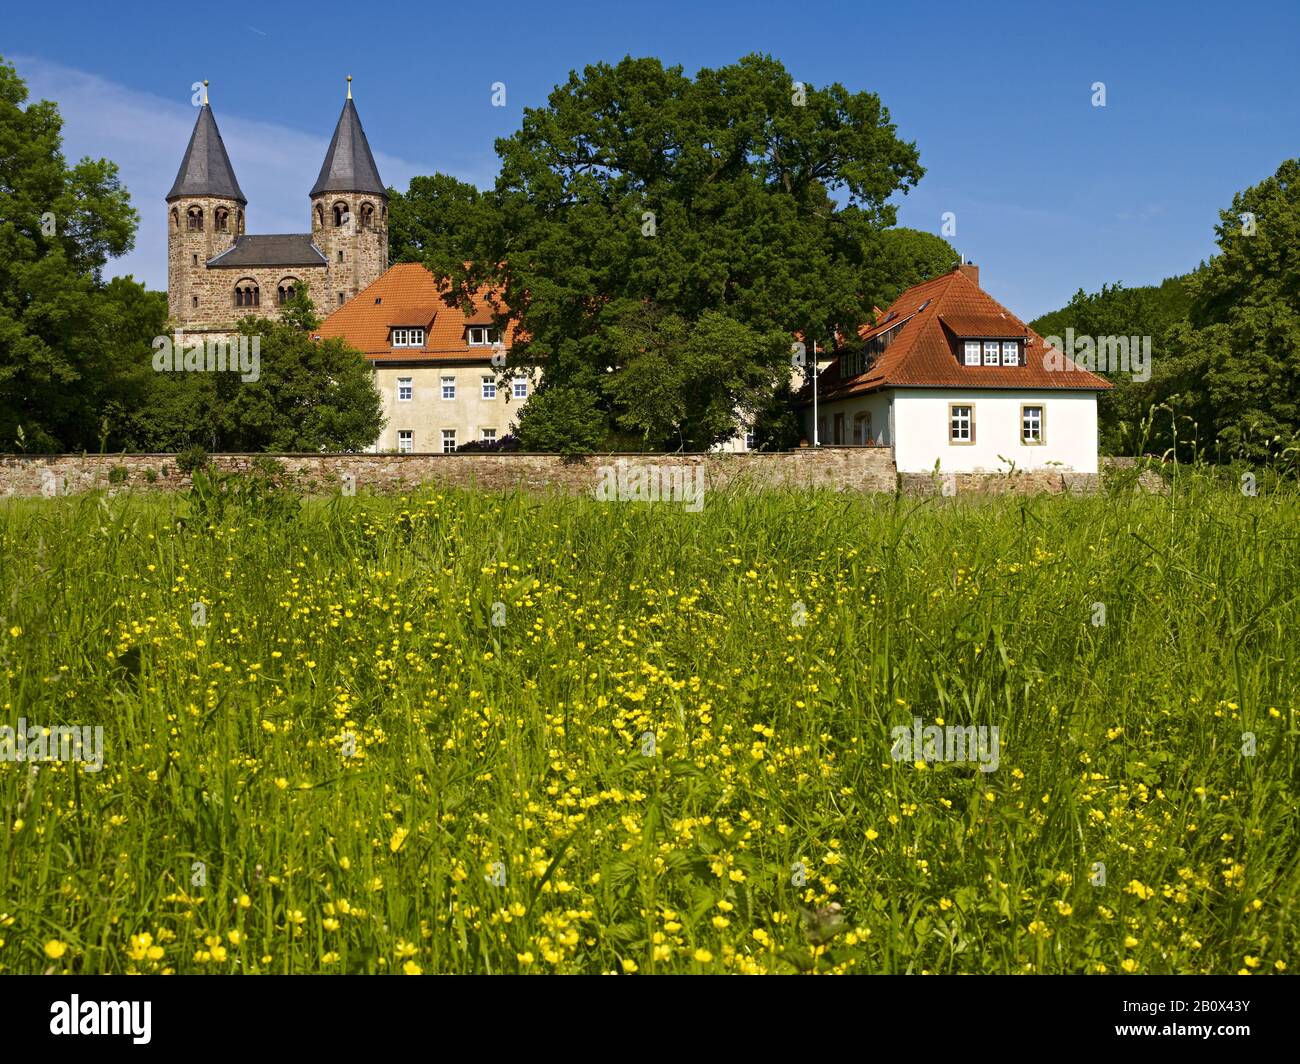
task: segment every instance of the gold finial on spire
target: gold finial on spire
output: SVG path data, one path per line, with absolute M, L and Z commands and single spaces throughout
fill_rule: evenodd
M 351 75 L 348 75 L 346 80 L 348 84 L 347 87 L 347 99 L 352 99 L 351 87 L 352 77 Z
M 208 97 L 208 88 L 209 82 L 206 78 L 203 82 L 204 91 L 203 96 L 203 101 L 204 105 L 208 105 L 209 102 Z

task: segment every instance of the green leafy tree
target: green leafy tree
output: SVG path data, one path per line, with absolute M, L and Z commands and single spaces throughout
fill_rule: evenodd
M 440 276 L 462 266 L 474 254 L 475 240 L 485 236 L 480 230 L 485 217 L 483 196 L 477 188 L 448 175 L 414 176 L 405 194 L 389 188 L 389 255 L 392 262 L 422 262 Z
M 106 295 L 101 271 L 110 257 L 122 255 L 132 247 L 137 218 L 112 162 L 84 159 L 70 167 L 62 154 L 62 121 L 54 102 L 28 102 L 27 87 L 12 65 L 0 60 L 0 445 L 17 437 L 20 425 L 29 450 L 81 449 L 100 446 L 102 410 L 111 399 L 114 385 L 105 360 L 150 339 L 120 331 L 133 317 L 122 309 L 136 298 L 121 290 Z
M 867 288 L 881 297 L 880 306 L 884 307 L 909 287 L 950 272 L 961 261 L 958 252 L 944 238 L 928 232 L 902 227 L 884 230 L 880 235 L 877 254 L 868 262 L 864 271 L 864 281 Z
M 1266 463 L 1300 442 L 1300 159 L 1285 160 L 1274 175 L 1236 195 L 1230 209 L 1221 212 L 1216 231 L 1219 252 L 1190 281 L 1191 308 L 1187 322 L 1172 329 L 1168 344 L 1175 355 L 1168 382 L 1171 395 L 1191 396 L 1188 413 L 1199 421 L 1201 439 L 1215 457 Z
M 609 329 L 610 353 L 620 372 L 607 374 L 604 389 L 619 428 L 637 435 L 651 450 L 705 450 L 734 436 L 738 417 L 751 418 L 789 366 L 789 338 L 778 331 L 761 333 L 719 312 L 706 309 L 695 323 L 645 303 Z
M 701 70 L 692 78 L 649 57 L 589 66 L 553 91 L 546 107 L 526 110 L 520 131 L 496 144 L 503 165 L 494 191 L 468 212 L 470 270 L 447 270 L 463 285 L 496 280 L 522 329 L 515 356 L 546 366 L 542 386 L 523 414 L 520 427 L 526 442 L 542 435 L 529 430 L 529 420 L 551 416 L 540 399 L 552 388 L 587 394 L 598 432 L 627 426 L 633 390 L 620 384 L 629 357 L 649 358 L 616 334 L 648 303 L 667 321 L 687 322 L 690 333 L 741 342 L 673 378 L 692 378 L 696 414 L 657 418 L 635 429 L 653 439 L 671 420 L 679 438 L 709 436 L 699 414 L 730 405 L 739 383 L 770 371 L 767 335 L 829 336 L 857 328 L 883 294 L 870 271 L 884 230 L 896 220 L 889 196 L 914 184 L 922 174 L 915 146 L 899 139 L 883 105 L 874 94 L 800 84 L 777 60 L 753 54 L 728 67 Z M 703 322 L 708 311 L 733 323 Z M 559 406 L 570 416 L 577 407 L 568 400 Z
M 607 437 L 595 396 L 591 391 L 561 385 L 537 390 L 528 403 L 529 416 L 520 421 L 520 439 L 524 450 L 572 455 L 588 454 L 600 447 Z
M 238 324 L 240 334 L 258 340 L 258 379 L 244 381 L 239 371 L 154 373 L 146 398 L 126 417 L 128 447 L 144 450 L 179 451 L 195 444 L 213 452 L 360 450 L 374 442 L 383 426 L 382 403 L 363 355 L 338 338 L 316 342 L 310 332 L 320 324 L 313 303 L 302 288 L 283 307 L 278 321 L 249 317 Z
M 1114 384 L 1114 390 L 1100 394 L 1098 409 L 1101 449 L 1109 454 L 1130 452 L 1140 439 L 1140 428 L 1151 409 L 1177 388 L 1172 383 L 1177 354 L 1169 339 L 1171 329 L 1186 317 L 1191 305 L 1191 276 L 1177 276 L 1156 285 L 1129 288 L 1120 283 L 1104 285 L 1098 293 L 1076 292 L 1066 307 L 1042 316 L 1029 324 L 1042 336 L 1066 337 L 1068 328 L 1077 336 L 1101 337 L 1116 336 L 1151 338 L 1152 361 L 1150 378 L 1144 381 L 1135 380 L 1133 374 L 1107 369 L 1095 370 Z M 1148 447 L 1158 446 L 1158 441 L 1147 440 Z

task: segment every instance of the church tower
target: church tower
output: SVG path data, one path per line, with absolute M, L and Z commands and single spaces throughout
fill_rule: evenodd
M 328 315 L 381 275 L 388 266 L 388 198 L 352 99 L 350 75 L 347 97 L 315 185 L 311 188 L 312 242 L 327 259 L 328 283 L 325 305 L 316 307 L 322 316 Z
M 200 317 L 200 309 L 209 303 L 207 261 L 232 247 L 237 237 L 244 233 L 246 200 L 238 183 L 207 99 L 207 80 L 203 81 L 203 102 L 174 184 L 167 196 L 169 317 L 176 323 Z

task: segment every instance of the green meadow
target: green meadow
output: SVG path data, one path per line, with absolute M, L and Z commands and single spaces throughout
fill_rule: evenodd
M 303 500 L 269 482 L 173 496 L 129 493 L 0 503 L 0 921 L 0 972 L 1128 973 L 1275 972 L 1295 966 L 1300 897 L 1297 745 L 1300 704 L 1300 493 L 1283 485 L 1251 496 L 1185 469 L 1166 494 L 931 500 L 807 492 L 710 493 L 702 510 L 512 493 L 445 492 Z M 915 725 L 996 736 L 996 757 L 897 741 Z M 43 760 L 62 725 L 87 737 L 78 759 Z

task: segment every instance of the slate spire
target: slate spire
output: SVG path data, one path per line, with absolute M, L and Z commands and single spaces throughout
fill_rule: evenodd
M 210 106 L 207 101 L 205 88 L 204 99 L 175 181 L 166 199 L 190 196 L 211 196 L 232 199 L 242 204 L 248 203 L 239 186 Z
M 326 192 L 360 192 L 386 196 L 386 188 L 380 177 L 352 97 L 349 77 L 348 94 L 317 180 L 310 192 L 311 197 Z

